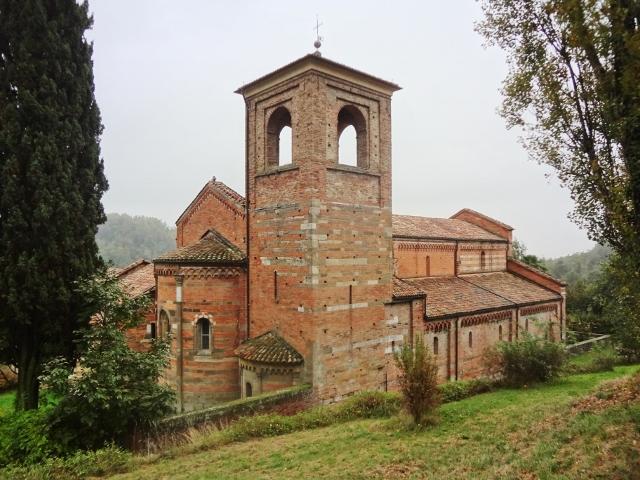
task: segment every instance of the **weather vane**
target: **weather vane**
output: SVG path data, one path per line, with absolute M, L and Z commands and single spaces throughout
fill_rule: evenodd
M 316 37 L 317 37 L 314 43 L 314 46 L 317 50 L 313 53 L 318 56 L 321 56 L 321 52 L 319 50 L 322 44 L 322 42 L 321 44 L 322 38 L 319 34 L 319 28 L 324 24 L 319 22 L 319 18 L 317 14 L 316 17 L 316 25 L 313 30 L 316 30 Z

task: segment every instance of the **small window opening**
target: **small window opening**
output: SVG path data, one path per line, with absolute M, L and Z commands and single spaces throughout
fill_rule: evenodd
M 279 107 L 271 113 L 267 124 L 266 143 L 266 155 L 267 167 L 278 167 L 278 166 L 292 163 L 292 141 L 291 116 L 289 111 L 284 107 Z
M 245 387 L 245 396 L 248 397 L 252 397 L 252 385 L 250 382 L 246 382 Z
M 468 340 L 469 348 L 473 348 L 473 339 L 472 332 L 469 332 L 468 336 Z
M 485 270 L 486 266 L 486 256 L 484 251 L 482 251 L 480 257 L 480 265 L 482 270 Z
M 148 339 L 154 339 L 157 337 L 156 324 L 155 322 L 151 322 L 146 325 L 146 329 L 145 338 Z
M 499 336 L 499 340 L 502 341 L 503 339 L 503 330 L 502 325 L 499 325 L 498 332 Z
M 437 336 L 433 338 L 433 354 L 437 356 L 439 352 L 439 340 Z
M 429 277 L 431 273 L 430 270 L 430 256 L 426 256 L 425 263 L 425 276 Z
M 211 334 L 210 321 L 206 318 L 200 318 L 197 323 L 198 346 L 200 350 L 209 350 L 211 343 Z

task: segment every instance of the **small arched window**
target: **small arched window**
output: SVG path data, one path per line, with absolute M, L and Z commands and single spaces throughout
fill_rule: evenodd
M 482 251 L 480 255 L 480 264 L 481 270 L 483 270 L 484 271 L 486 267 L 486 255 L 484 251 Z
M 160 313 L 159 323 L 160 325 L 160 336 L 164 338 L 165 338 L 169 335 L 170 331 L 170 326 L 169 317 L 166 311 L 162 310 Z
M 366 120 L 360 109 L 352 105 L 347 105 L 342 108 L 338 115 L 338 163 L 355 166 L 362 168 L 368 168 L 368 144 Z M 354 143 L 354 135 L 355 137 L 355 146 Z
M 499 325 L 498 332 L 499 336 L 499 340 L 502 341 L 503 339 L 503 329 L 502 325 Z
M 430 263 L 430 256 L 426 256 L 425 263 L 425 276 L 428 277 L 429 277 L 431 272 Z
M 211 346 L 211 324 L 209 319 L 203 317 L 197 320 L 197 346 L 199 350 L 210 350 Z
M 267 123 L 266 136 L 266 158 L 267 168 L 271 168 L 290 163 L 292 163 L 292 141 L 291 116 L 289 111 L 284 107 L 280 106 L 272 112 Z
M 435 336 L 433 340 L 433 354 L 437 356 L 439 352 L 439 340 L 437 336 Z
M 252 397 L 252 385 L 250 382 L 246 382 L 245 387 L 245 397 Z
M 473 348 L 473 337 L 472 332 L 469 332 L 468 336 L 468 340 L 469 348 Z

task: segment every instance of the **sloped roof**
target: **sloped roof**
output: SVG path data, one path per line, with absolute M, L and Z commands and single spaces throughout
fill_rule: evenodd
M 154 268 L 152 263 L 143 259 L 140 259 L 123 268 L 111 268 L 110 272 L 116 275 L 127 293 L 135 298 L 150 292 L 155 289 L 155 285 Z
M 558 294 L 524 279 L 515 275 L 505 272 L 495 272 L 486 274 L 473 274 L 460 276 L 465 280 L 475 285 L 488 290 L 517 304 L 523 304 L 547 300 L 552 301 L 561 298 Z
M 437 218 L 405 215 L 392 215 L 393 237 L 420 238 L 455 240 L 480 241 L 494 241 L 505 242 L 504 239 L 477 226 L 462 220 L 456 219 Z
M 514 306 L 512 302 L 496 295 L 466 281 L 459 277 L 427 277 L 429 278 L 409 279 L 404 280 L 426 294 L 426 314 L 427 318 L 471 313 L 477 311 L 502 308 L 508 308 Z
M 567 286 L 566 282 L 560 279 L 554 277 L 548 273 L 541 270 L 529 264 L 523 262 L 513 257 L 509 257 L 508 261 L 512 262 L 537 274 L 544 278 L 545 278 L 561 286 Z
M 239 87 L 235 92 L 243 95 L 254 86 L 267 82 L 272 79 L 286 73 L 292 73 L 325 67 L 335 70 L 346 72 L 357 78 L 366 79 L 394 92 L 402 88 L 396 84 L 337 62 L 315 54 L 308 54 L 287 64 L 277 69 Z
M 245 254 L 237 247 L 216 231 L 212 229 L 207 231 L 199 241 L 193 244 L 182 247 L 162 255 L 154 260 L 154 263 L 186 264 L 227 265 L 239 265 L 244 263 L 246 258 Z
M 559 300 L 560 295 L 515 275 L 505 272 L 493 272 L 491 273 L 462 275 L 458 277 L 435 277 L 404 279 L 403 281 L 426 294 L 426 314 L 427 318 L 458 315 L 465 315 L 480 311 L 513 307 Z
M 419 298 L 425 296 L 425 292 L 414 286 L 397 277 L 393 277 L 393 298 L 397 300 L 406 299 Z
M 243 360 L 261 363 L 289 365 L 297 365 L 303 363 L 304 359 L 295 349 L 280 336 L 272 330 L 261 335 L 243 342 L 235 351 L 236 355 Z
M 453 219 L 460 215 L 464 213 L 469 213 L 485 219 L 486 220 L 502 227 L 508 230 L 515 230 L 511 226 L 494 218 L 490 217 L 475 210 L 468 208 L 463 208 L 450 217 Z
M 190 211 L 198 205 L 206 195 L 211 194 L 216 196 L 234 209 L 240 214 L 245 215 L 246 211 L 246 202 L 245 198 L 230 187 L 213 177 L 210 181 L 207 182 L 194 199 L 177 219 L 175 224 L 178 224 L 182 221 L 184 217 L 188 215 Z

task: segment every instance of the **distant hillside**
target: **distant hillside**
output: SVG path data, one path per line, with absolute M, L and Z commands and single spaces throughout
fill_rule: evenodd
M 107 222 L 99 228 L 96 240 L 102 256 L 105 260 L 111 261 L 117 266 L 124 266 L 139 258 L 152 259 L 165 252 L 175 248 L 175 228 L 167 226 L 162 220 L 153 217 L 137 216 L 131 216 L 127 214 L 109 213 Z
M 594 248 L 586 252 L 577 253 L 553 259 L 544 259 L 543 261 L 551 275 L 565 281 L 571 285 L 580 280 L 589 281 L 599 270 L 601 265 L 611 253 L 611 249 L 597 244 Z

